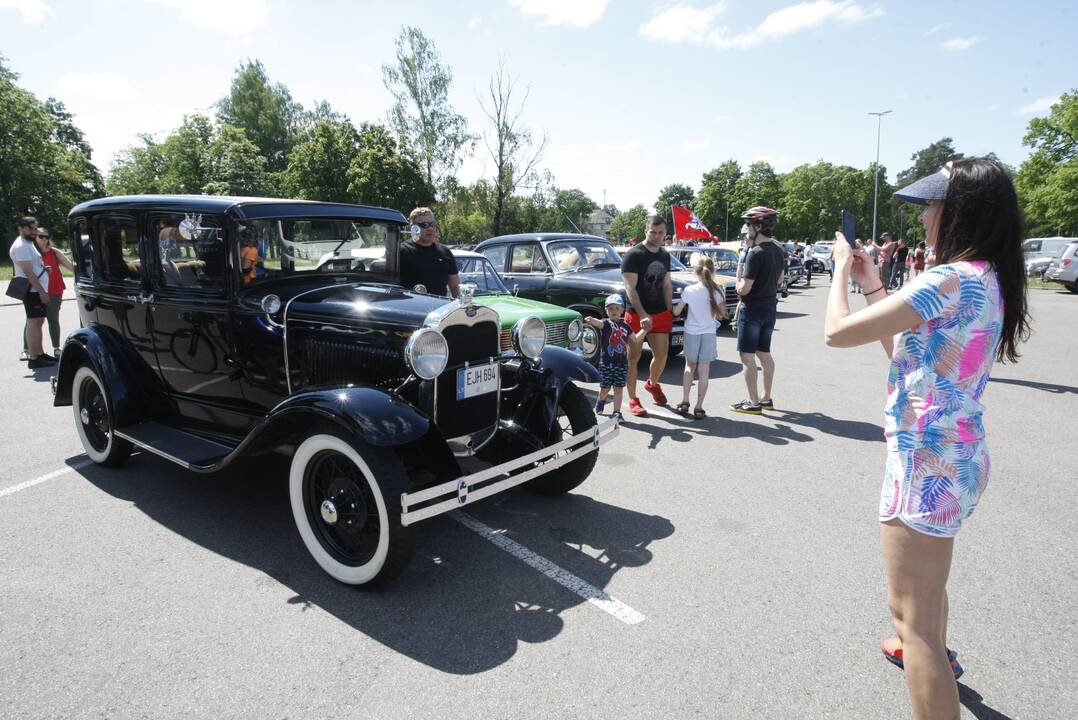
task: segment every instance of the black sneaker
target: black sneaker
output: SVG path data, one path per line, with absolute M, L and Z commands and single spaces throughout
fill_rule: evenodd
M 28 367 L 31 369 L 37 369 L 56 366 L 57 360 L 47 355 L 42 355 L 38 357 L 28 360 Z
M 762 408 L 760 404 L 754 404 L 747 400 L 730 405 L 730 409 L 735 412 L 747 414 L 760 415 L 762 414 Z

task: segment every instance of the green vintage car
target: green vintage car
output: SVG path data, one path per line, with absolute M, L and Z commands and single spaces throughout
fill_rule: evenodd
M 593 328 L 583 326 L 581 314 L 574 310 L 551 304 L 515 296 L 508 290 L 500 276 L 484 255 L 470 251 L 453 249 L 453 253 L 457 263 L 462 287 L 470 286 L 476 302 L 497 311 L 501 322 L 501 348 L 505 350 L 511 348 L 511 330 L 517 321 L 524 317 L 532 315 L 540 317 L 546 325 L 546 343 L 579 351 L 587 360 L 595 362 L 598 350 L 598 337 Z

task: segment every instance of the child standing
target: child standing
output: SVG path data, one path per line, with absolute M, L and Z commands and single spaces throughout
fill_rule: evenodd
M 698 376 L 697 401 L 693 414 L 697 419 L 707 416 L 702 406 L 708 386 L 711 362 L 717 358 L 716 321 L 727 317 L 723 293 L 713 279 L 714 263 L 710 257 L 701 256 L 694 263 L 693 268 L 698 281 L 682 291 L 681 298 L 673 310 L 673 315 L 678 315 L 688 307 L 684 328 L 684 345 L 683 400 L 675 408 L 682 413 L 687 413 L 690 405 L 689 398 L 694 375 Z
M 601 378 L 599 396 L 594 409 L 597 414 L 602 413 L 609 393 L 612 387 L 614 396 L 612 416 L 622 421 L 623 417 L 620 411 L 623 399 L 623 392 L 627 382 L 629 344 L 641 344 L 651 327 L 650 317 L 642 319 L 640 332 L 634 334 L 630 326 L 624 319 L 624 302 L 618 294 L 607 296 L 605 303 L 607 318 L 601 319 L 588 317 L 584 318 L 585 323 L 597 329 L 600 334 L 600 342 L 599 369 Z

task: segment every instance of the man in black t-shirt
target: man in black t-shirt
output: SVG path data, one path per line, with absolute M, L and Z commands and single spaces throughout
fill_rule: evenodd
M 659 381 L 667 361 L 670 335 L 673 329 L 672 302 L 673 287 L 670 273 L 671 257 L 662 246 L 666 232 L 666 225 L 663 216 L 653 215 L 646 220 L 646 241 L 635 246 L 624 255 L 621 268 L 627 296 L 632 307 L 624 316 L 634 333 L 641 330 L 643 319 L 650 318 L 652 326 L 645 337 L 652 351 L 652 358 L 649 369 L 649 377 L 644 386 L 658 405 L 667 405 L 667 399 L 661 388 Z M 647 413 L 636 395 L 637 366 L 643 345 L 630 346 L 628 381 L 629 410 L 632 415 L 643 418 Z
M 774 409 L 771 393 L 775 367 L 770 350 L 771 336 L 775 326 L 777 311 L 777 291 L 785 270 L 786 253 L 774 239 L 777 211 L 759 206 L 749 209 L 742 217 L 746 224 L 748 250 L 744 269 L 739 276 L 736 287 L 742 306 L 738 313 L 738 347 L 749 399 L 731 405 L 731 409 L 736 412 L 759 415 L 763 409 Z M 756 363 L 758 359 L 763 370 L 763 396 L 758 395 Z
M 909 249 L 904 240 L 900 237 L 892 265 L 891 274 L 889 280 L 889 286 L 903 287 L 904 283 L 909 253 Z
M 416 285 L 422 285 L 426 293 L 434 295 L 458 297 L 460 284 L 458 270 L 453 253 L 438 243 L 438 226 L 431 208 L 421 207 L 413 210 L 409 216 L 409 222 L 420 229 L 418 235 L 400 243 L 399 254 L 399 265 L 400 285 L 412 290 Z

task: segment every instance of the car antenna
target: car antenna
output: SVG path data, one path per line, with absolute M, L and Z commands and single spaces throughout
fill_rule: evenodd
M 562 207 L 559 204 L 558 209 L 562 211 L 564 217 L 569 223 L 573 227 L 577 234 L 583 234 L 579 227 L 575 224 Z

